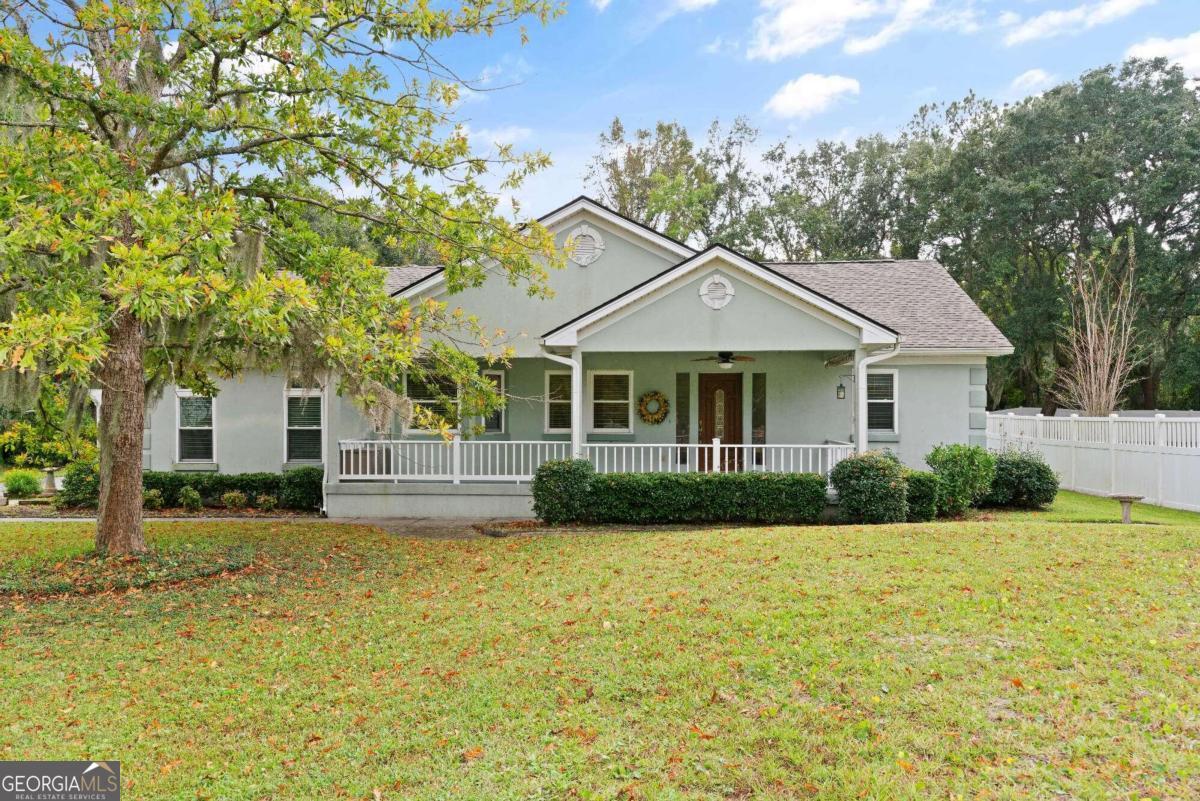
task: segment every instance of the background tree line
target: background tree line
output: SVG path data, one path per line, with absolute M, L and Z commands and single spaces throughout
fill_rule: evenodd
M 1093 70 L 1043 93 L 1003 107 L 972 95 L 956 102 L 922 107 L 908 125 L 893 137 L 877 133 L 852 142 L 820 141 L 806 148 L 785 140 L 760 150 L 759 133 L 742 118 L 725 128 L 715 121 L 702 139 L 675 122 L 660 122 L 652 129 L 628 131 L 618 118 L 602 136 L 587 178 L 601 199 L 625 214 L 701 247 L 717 241 L 769 261 L 937 257 L 1014 344 L 1014 355 L 991 361 L 990 402 L 993 407 L 1023 405 L 1053 409 L 1061 368 L 1067 363 L 1073 268 L 1083 254 L 1108 250 L 1121 238 L 1138 254 L 1136 278 L 1135 372 L 1124 403 L 1143 408 L 1200 408 L 1200 92 L 1179 67 L 1162 60 L 1129 62 Z

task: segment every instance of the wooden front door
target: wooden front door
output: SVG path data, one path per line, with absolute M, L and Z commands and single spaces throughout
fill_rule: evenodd
M 711 445 L 713 438 L 720 438 L 722 445 L 739 445 L 743 443 L 742 428 L 742 403 L 743 375 L 739 373 L 699 374 L 699 425 L 698 440 L 700 445 Z M 741 449 L 732 449 L 727 451 L 723 449 L 721 470 L 734 471 L 740 469 Z M 712 448 L 701 448 L 699 464 L 702 471 L 711 471 Z

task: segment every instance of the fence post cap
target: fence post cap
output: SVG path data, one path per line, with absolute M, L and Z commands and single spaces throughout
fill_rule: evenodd
M 1166 415 L 1163 413 L 1155 413 L 1154 417 L 1157 419 L 1165 419 Z
M 1038 418 L 1043 418 L 1045 415 L 1039 412 L 1035 416 Z
M 1117 419 L 1119 418 L 1119 414 L 1115 412 L 1108 414 L 1109 418 L 1113 419 Z
M 1009 412 L 1008 411 L 1007 416 L 1011 417 L 1015 417 L 1015 413 L 1013 412 Z
M 1070 416 L 1072 418 L 1078 418 L 1080 414 L 1076 413 L 1071 413 Z

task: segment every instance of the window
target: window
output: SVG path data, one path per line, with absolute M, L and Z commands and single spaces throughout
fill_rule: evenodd
M 501 406 L 484 419 L 484 428 L 486 433 L 504 433 L 506 425 L 506 406 Z M 505 399 L 505 372 L 498 371 L 484 371 L 483 376 L 486 380 L 490 380 L 495 387 L 497 392 L 501 397 Z
M 405 393 L 411 401 L 429 411 L 444 417 L 455 428 L 458 420 L 458 387 L 453 381 L 443 377 L 431 376 L 425 379 L 414 375 L 405 375 Z
M 589 393 L 591 402 L 592 430 L 606 432 L 631 432 L 632 388 L 632 373 L 627 371 L 619 372 L 589 372 Z
M 182 391 L 178 394 L 178 462 L 214 462 L 213 411 L 213 399 L 208 397 L 194 396 L 190 392 Z
M 322 395 L 320 389 L 290 388 L 286 398 L 286 458 L 287 462 L 300 461 L 321 461 L 323 453 L 322 416 Z
M 752 373 L 751 431 L 751 442 L 755 445 L 765 445 L 767 441 L 766 429 L 767 401 L 766 393 L 767 379 L 766 373 Z M 754 464 L 762 466 L 764 458 L 764 450 L 757 447 L 754 451 Z
M 571 376 L 570 372 L 554 371 L 547 371 L 545 375 L 545 432 L 550 433 L 569 432 L 571 427 Z
M 893 433 L 897 432 L 896 397 L 896 380 L 897 376 L 895 371 L 868 372 L 867 381 L 867 426 L 869 431 Z
M 686 446 L 690 441 L 690 373 L 676 373 L 675 406 L 674 410 L 676 423 L 675 427 L 676 443 L 681 446 Z M 688 464 L 688 447 L 680 447 L 678 451 L 678 460 L 680 464 Z

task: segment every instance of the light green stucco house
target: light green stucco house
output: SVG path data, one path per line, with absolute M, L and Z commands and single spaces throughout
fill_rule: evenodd
M 487 328 L 506 331 L 517 357 L 492 376 L 508 398 L 504 410 L 487 420 L 484 434 L 448 443 L 416 431 L 381 439 L 349 401 L 324 388 L 291 389 L 282 375 L 253 375 L 225 383 L 215 399 L 193 398 L 169 388 L 148 416 L 144 464 L 156 470 L 274 471 L 308 463 L 326 469 L 326 510 L 333 516 L 522 516 L 531 514 L 527 480 L 543 460 L 576 455 L 607 471 L 798 470 L 825 472 L 855 449 L 890 447 L 908 464 L 919 467 L 933 445 L 949 442 L 985 443 L 987 357 L 1011 354 L 1012 346 L 936 261 L 758 263 L 718 244 L 699 252 L 582 196 L 540 219 L 564 248 L 572 242 L 567 268 L 551 273 L 552 300 L 534 299 L 502 278 L 447 296 L 439 268 L 412 266 L 391 269 L 388 288 L 408 298 L 436 297 L 477 316 Z

